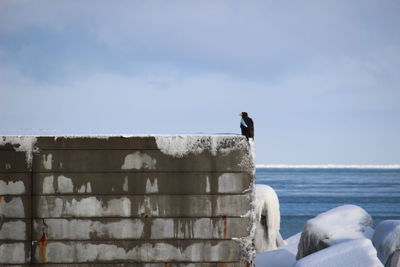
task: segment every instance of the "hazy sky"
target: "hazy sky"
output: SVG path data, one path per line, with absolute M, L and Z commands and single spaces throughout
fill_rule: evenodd
M 375 0 L 233 1 L 107 1 L 1 0 L 0 5 L 0 134 L 37 133 L 41 134 L 80 133 L 147 134 L 190 133 L 239 133 L 239 113 L 246 110 L 255 121 L 257 163 L 262 164 L 400 164 L 400 0 Z

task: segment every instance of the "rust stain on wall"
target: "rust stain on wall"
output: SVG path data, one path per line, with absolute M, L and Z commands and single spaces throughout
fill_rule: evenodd
M 41 263 L 45 263 L 47 259 L 46 260 L 46 255 L 47 239 L 46 234 L 43 232 L 41 239 L 39 241 L 39 258 Z
M 227 218 L 226 216 L 222 216 L 224 226 L 223 231 L 223 237 L 226 238 L 227 236 Z

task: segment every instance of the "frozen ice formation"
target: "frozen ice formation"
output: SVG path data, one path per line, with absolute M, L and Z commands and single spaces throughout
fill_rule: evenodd
M 176 157 L 182 157 L 189 154 L 198 154 L 204 151 L 210 151 L 211 154 L 216 155 L 217 152 L 224 153 L 228 153 L 233 150 L 247 149 L 249 145 L 245 138 L 238 136 L 234 136 L 214 135 L 210 136 L 180 135 L 171 135 L 167 136 L 159 135 L 155 137 L 154 135 L 158 149 L 165 154 L 170 155 Z
M 256 217 L 255 244 L 256 252 L 262 252 L 276 249 L 278 247 L 284 244 L 280 232 L 280 218 L 279 201 L 277 196 L 274 190 L 270 187 L 266 185 L 260 184 L 256 184 L 255 189 L 255 199 L 254 201 Z
M 400 266 L 400 220 L 386 220 L 379 223 L 376 227 L 375 232 L 373 236 L 372 241 L 377 251 L 379 259 L 388 267 L 395 267 Z
M 300 259 L 315 252 L 341 242 L 353 239 L 366 238 L 371 238 L 373 234 L 372 223 L 372 217 L 363 209 L 354 205 L 343 205 L 320 214 L 316 217 L 307 221 L 304 227 L 298 247 L 297 259 Z

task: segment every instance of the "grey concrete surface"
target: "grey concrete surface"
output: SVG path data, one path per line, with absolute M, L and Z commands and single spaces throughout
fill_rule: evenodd
M 239 261 L 239 248 L 237 242 L 230 240 L 204 240 L 200 241 L 186 240 L 164 241 L 115 241 L 103 241 L 99 242 L 89 241 L 77 241 L 73 242 L 69 241 L 58 242 L 48 241 L 46 245 L 45 259 L 47 263 L 68 263 L 91 262 L 174 262 L 217 262 L 229 259 L 232 261 Z M 35 244 L 34 249 L 33 263 L 39 263 L 42 261 L 40 253 L 40 246 Z
M 29 171 L 27 164 L 26 158 L 26 154 L 23 152 L 19 152 L 8 150 L 0 150 L 0 173 L 7 172 L 5 173 L 21 172 L 25 172 Z
M 160 172 L 177 171 L 185 172 L 222 171 L 228 172 L 233 171 L 249 171 L 248 167 L 239 165 L 246 151 L 234 151 L 228 154 L 215 155 L 205 152 L 195 155 L 190 155 L 180 158 L 167 155 L 157 150 L 46 150 L 34 155 L 33 167 L 36 172 L 110 172 L 130 172 L 147 171 L 152 172 L 156 171 Z
M 243 172 L 202 172 L 198 173 L 178 172 L 156 172 L 118 173 L 114 172 L 100 173 L 64 173 L 33 173 L 33 184 L 34 195 L 69 194 L 91 195 L 140 194 L 190 195 L 197 194 L 239 194 L 248 189 L 252 179 L 252 174 Z M 59 183 L 68 179 L 72 185 L 70 188 L 58 188 Z M 20 175 L 12 179 L 15 181 L 19 179 L 23 176 Z M 9 180 L 12 177 L 4 177 Z
M 136 239 L 150 240 L 157 239 L 163 240 L 168 239 L 230 239 L 234 237 L 249 235 L 249 231 L 241 226 L 249 224 L 249 218 L 216 217 L 214 218 L 126 218 L 125 219 L 113 218 L 63 219 L 45 219 L 46 226 L 44 226 L 42 219 L 34 219 L 34 231 L 33 239 L 38 241 L 41 237 L 43 227 L 46 227 L 46 232 L 47 240 L 93 240 Z M 18 234 L 21 239 L 23 235 Z M 2 236 L 0 231 L 0 237 Z
M 72 196 L 68 195 L 62 196 L 37 196 L 32 198 L 34 208 L 32 216 L 43 218 L 66 217 L 141 217 L 145 216 L 158 217 L 177 217 L 181 216 L 190 217 L 238 216 L 246 215 L 250 205 L 250 195 L 240 194 L 242 195 L 146 195 L 118 195 L 112 196 L 108 195 L 102 196 Z M 26 200 L 26 196 L 22 199 Z
M 148 136 L 132 137 L 112 136 L 103 137 L 0 137 L 0 264 L 39 266 L 235 266 L 246 266 L 252 263 L 243 261 L 243 253 L 251 252 L 251 226 L 253 222 L 249 216 L 251 209 L 254 164 L 248 143 L 240 136 L 174 136 L 158 137 Z M 243 238 L 250 238 L 249 244 L 240 243 Z

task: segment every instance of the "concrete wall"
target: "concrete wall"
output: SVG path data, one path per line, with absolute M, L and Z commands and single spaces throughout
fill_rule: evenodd
M 0 137 L 0 264 L 65 264 L 82 266 L 96 264 L 181 265 L 192 263 L 203 266 L 210 266 L 218 264 L 231 265 L 245 265 L 251 263 L 253 249 L 251 245 L 253 236 L 252 198 L 254 165 L 250 147 L 242 136 L 169 136 L 115 137 Z

